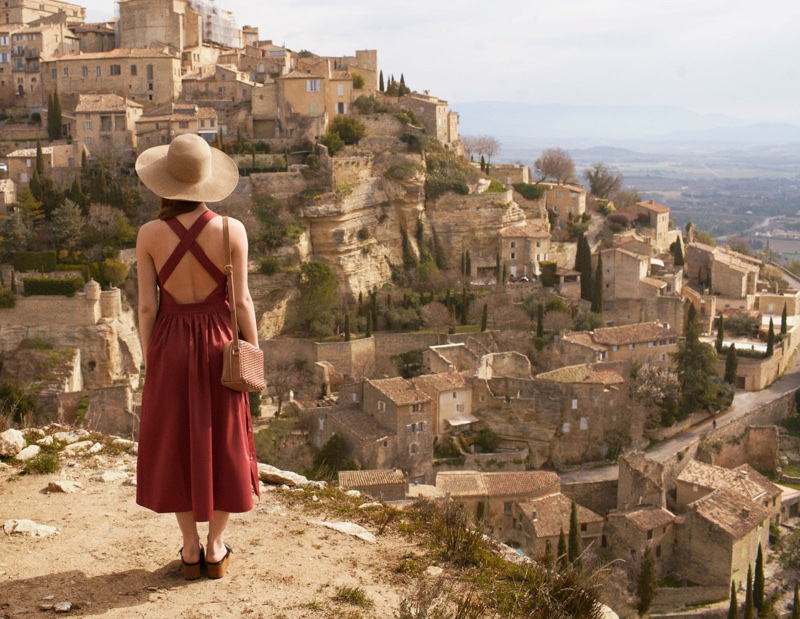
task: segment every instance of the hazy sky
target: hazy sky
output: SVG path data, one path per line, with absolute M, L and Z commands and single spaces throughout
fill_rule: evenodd
M 295 50 L 306 49 L 325 55 L 344 55 L 356 49 L 377 49 L 380 67 L 386 75 L 403 73 L 410 88 L 426 90 L 451 102 L 498 100 L 533 103 L 678 105 L 698 112 L 719 112 L 750 120 L 786 120 L 800 123 L 800 34 L 800 1 L 787 0 L 565 0 L 545 2 L 541 0 L 410 0 L 394 1 L 338 0 L 224 0 L 218 5 L 233 12 L 239 25 L 258 25 L 261 37 Z M 98 21 L 113 16 L 113 0 L 72 0 L 88 8 L 88 21 Z

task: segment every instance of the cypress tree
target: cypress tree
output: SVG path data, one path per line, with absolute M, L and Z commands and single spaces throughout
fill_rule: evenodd
M 380 70 L 379 77 L 379 91 L 384 93 L 385 89 L 384 80 L 384 76 L 382 70 Z
M 44 161 L 41 143 L 37 138 L 36 157 L 36 170 L 40 176 L 44 173 Z
M 462 275 L 466 275 L 466 252 L 462 251 L 461 256 L 461 271 Z
M 372 324 L 373 330 L 377 330 L 378 316 L 378 308 L 377 291 L 374 291 L 371 295 L 371 304 Z
M 501 277 L 501 273 L 500 252 L 496 253 L 496 266 L 495 271 L 496 281 L 499 282 Z
M 29 188 L 33 196 L 36 200 L 41 201 L 43 193 L 41 181 L 39 174 L 35 166 L 29 184 Z
M 643 616 L 649 610 L 652 603 L 655 598 L 658 586 L 658 577 L 655 558 L 650 547 L 647 547 L 644 554 L 637 580 L 637 594 L 639 599 L 637 607 L 640 616 Z
M 466 251 L 465 270 L 465 274 L 468 279 L 471 277 L 471 256 L 469 250 Z
M 55 137 L 52 139 L 60 139 L 62 132 L 62 110 L 57 88 L 53 95 L 53 118 L 54 116 L 53 125 L 54 133 Z
M 674 264 L 676 267 L 685 265 L 685 260 L 681 242 L 679 240 L 676 245 L 674 261 Z
M 485 332 L 487 328 L 488 324 L 488 305 L 484 302 L 482 310 L 481 323 L 480 328 L 481 332 Z
M 603 290 L 604 284 L 603 279 L 602 254 L 598 254 L 598 258 L 597 267 L 593 283 L 593 291 L 591 305 L 591 312 L 595 313 L 602 314 L 603 310 Z
M 735 386 L 736 382 L 738 366 L 738 360 L 735 346 L 731 344 L 728 349 L 726 356 L 724 378 L 725 382 Z
M 485 158 L 482 154 L 480 160 L 480 168 L 482 172 L 485 172 L 486 168 L 486 163 Z
M 551 543 L 549 539 L 546 541 L 544 554 L 541 561 L 545 568 L 552 569 L 555 563 L 555 558 L 553 548 Z
M 467 293 L 466 286 L 462 286 L 462 304 L 461 321 L 462 325 L 467 325 L 468 323 L 469 299 Z
M 367 313 L 367 317 L 366 330 L 365 337 L 370 338 L 368 337 L 372 337 L 372 315 L 371 313 Z
M 774 352 L 775 335 L 774 328 L 773 320 L 774 319 L 770 318 L 769 327 L 767 337 L 767 344 L 766 357 L 770 357 L 773 356 Z
M 17 293 L 17 285 L 16 281 L 15 272 L 13 269 L 11 272 L 11 280 L 10 287 L 11 291 L 15 296 Z
M 698 326 L 696 320 L 697 314 L 696 309 L 690 301 L 686 317 L 684 332 L 684 335 L 687 340 L 694 342 L 698 340 L 699 336 Z
M 798 596 L 798 584 L 795 582 L 792 610 L 790 617 L 790 619 L 800 619 L 800 600 Z
M 218 150 L 224 151 L 224 148 L 221 128 L 217 133 L 216 135 L 215 146 Z
M 787 317 L 787 306 L 785 302 L 782 312 L 781 319 L 781 324 L 780 335 L 786 335 L 788 330 Z
M 450 321 L 449 334 L 455 334 L 456 330 L 456 322 L 455 305 L 451 303 L 449 307 L 450 313 Z
M 722 313 L 719 319 L 719 324 L 715 343 L 715 347 L 718 353 L 722 351 L 724 340 L 724 321 Z
M 48 94 L 47 109 L 47 127 L 48 137 L 51 141 L 54 139 L 53 134 L 53 101 L 52 94 Z
M 755 614 L 752 591 L 752 565 L 749 564 L 746 585 L 744 619 L 755 619 Z
M 503 262 L 502 273 L 502 283 L 505 287 L 507 280 L 507 270 L 505 262 Z
M 728 611 L 727 619 L 738 619 L 738 603 L 735 585 L 735 583 L 731 581 L 729 610 Z
M 347 342 L 351 341 L 350 314 L 348 313 L 345 314 L 344 327 L 345 337 L 344 341 Z
M 753 603 L 755 608 L 760 612 L 764 608 L 765 596 L 765 586 L 764 561 L 761 543 L 759 545 L 755 567 L 755 571 L 753 585 Z
M 568 557 L 570 562 L 578 572 L 582 572 L 583 568 L 582 559 L 582 545 L 580 533 L 580 527 L 577 514 L 577 505 L 575 501 L 572 501 L 568 541 Z
M 544 337 L 543 319 L 544 315 L 544 307 L 543 303 L 538 303 L 537 308 L 537 337 L 541 338 Z
M 558 564 L 560 569 L 566 569 L 569 565 L 569 561 L 567 548 L 567 544 L 565 534 L 562 526 L 560 530 L 557 548 L 557 556 Z

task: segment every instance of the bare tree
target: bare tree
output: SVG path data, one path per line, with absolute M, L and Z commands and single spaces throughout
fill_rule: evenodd
M 605 199 L 609 198 L 613 193 L 620 189 L 624 179 L 621 173 L 612 171 L 606 164 L 597 161 L 584 171 L 584 175 L 589 185 L 591 194 L 598 198 Z
M 615 206 L 618 210 L 637 203 L 642 200 L 641 193 L 635 188 L 624 190 L 618 190 L 611 196 Z
M 477 136 L 462 135 L 461 140 L 464 146 L 465 154 L 468 160 L 471 159 L 474 154 L 480 154 L 479 147 L 479 137 Z
M 571 156 L 565 149 L 559 148 L 550 148 L 544 150 L 539 158 L 536 159 L 533 163 L 535 169 L 540 175 L 542 181 L 548 178 L 555 179 L 558 183 L 565 183 L 573 177 L 575 172 L 575 163 Z
M 491 163 L 492 157 L 496 154 L 501 150 L 501 143 L 495 138 L 491 136 L 482 136 L 483 146 L 483 152 L 486 154 L 488 163 Z
M 423 324 L 427 327 L 433 329 L 438 336 L 447 328 L 450 322 L 450 313 L 447 306 L 439 302 L 431 302 L 421 308 L 420 313 Z

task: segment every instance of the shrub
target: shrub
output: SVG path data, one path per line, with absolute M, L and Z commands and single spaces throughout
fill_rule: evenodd
M 357 72 L 353 72 L 352 75 L 353 88 L 357 90 L 363 89 L 365 85 L 365 79 L 362 74 Z
M 729 334 L 740 336 L 751 336 L 755 334 L 759 328 L 760 322 L 758 318 L 743 312 L 737 312 L 725 318 L 724 325 L 724 331 Z
M 57 455 L 50 453 L 41 453 L 25 463 L 20 472 L 21 475 L 34 474 L 50 474 L 59 470 L 60 466 Z
M 362 121 L 355 117 L 342 115 L 336 115 L 330 126 L 330 131 L 337 133 L 345 145 L 357 144 L 364 136 L 366 132 L 366 127 Z
M 420 170 L 419 166 L 415 164 L 405 164 L 401 165 L 393 165 L 389 167 L 384 176 L 392 180 L 403 181 L 408 181 L 414 178 Z
M 22 251 L 13 253 L 12 263 L 15 270 L 22 271 L 35 271 L 43 273 L 48 273 L 53 272 L 56 268 L 56 253 L 54 249 L 49 251 L 35 252 Z
M 542 198 L 546 191 L 546 186 L 538 184 L 522 183 L 514 183 L 513 188 L 526 199 L 531 200 L 538 200 Z
M 488 188 L 485 193 L 504 193 L 506 190 L 505 186 L 500 182 L 494 179 L 492 179 Z
M 549 261 L 540 261 L 540 267 L 541 271 L 540 280 L 544 287 L 551 287 L 555 286 L 555 282 L 557 265 L 555 262 Z
M 481 429 L 474 438 L 474 444 L 478 445 L 483 453 L 492 453 L 496 451 L 500 444 L 502 439 L 497 433 L 489 429 Z
M 365 241 L 369 239 L 370 235 L 368 228 L 364 227 L 363 227 L 358 231 L 357 236 L 360 241 Z
M 259 262 L 259 271 L 263 274 L 269 276 L 274 275 L 279 272 L 281 267 L 280 262 L 276 257 L 272 256 L 263 256 Z
M 59 295 L 71 297 L 84 286 L 84 281 L 82 277 L 63 279 L 38 278 L 23 278 L 24 290 L 24 296 L 37 295 Z
M 402 133 L 399 138 L 402 142 L 408 145 L 409 149 L 413 152 L 423 152 L 423 142 L 421 138 L 418 134 L 414 133 Z
M 415 127 L 424 127 L 424 124 L 417 114 L 412 110 L 408 109 L 404 109 L 394 115 L 396 118 L 405 124 L 411 125 Z
M 319 155 L 312 153 L 307 156 L 305 160 L 305 164 L 312 170 L 318 170 L 321 165 Z
M 386 108 L 382 106 L 378 98 L 373 95 L 367 95 L 361 94 L 353 103 L 353 105 L 359 113 L 366 115 L 386 112 Z
M 16 297 L 10 289 L 4 287 L 0 289 L 0 308 L 11 308 L 15 307 L 16 303 Z
M 334 156 L 344 148 L 345 144 L 340 135 L 330 127 L 324 137 L 319 141 L 328 148 L 330 156 Z

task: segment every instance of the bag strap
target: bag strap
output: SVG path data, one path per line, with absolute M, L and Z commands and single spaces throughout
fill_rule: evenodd
M 223 216 L 223 232 L 227 262 L 224 269 L 227 277 L 228 297 L 233 335 L 233 345 L 234 349 L 239 349 L 239 339 L 234 286 L 232 258 L 229 234 L 228 221 L 228 216 Z

